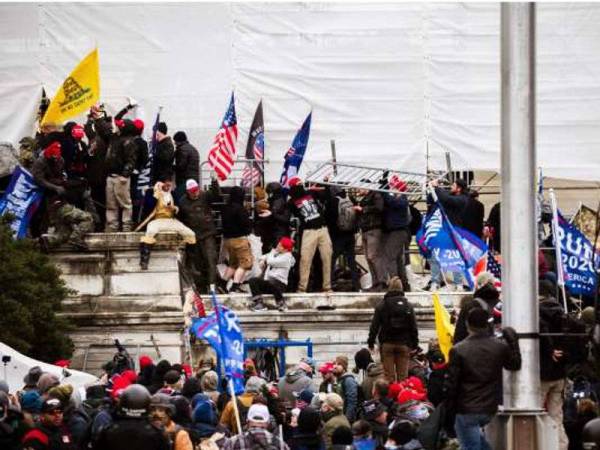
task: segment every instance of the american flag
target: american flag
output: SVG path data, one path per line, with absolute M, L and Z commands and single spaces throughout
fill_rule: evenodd
M 222 181 L 226 180 L 231 171 L 235 161 L 236 155 L 236 143 L 238 134 L 237 127 L 237 120 L 235 111 L 234 94 L 232 93 L 229 107 L 226 113 L 221 126 L 214 140 L 213 146 L 208 153 L 208 161 L 217 174 L 218 178 Z
M 249 162 L 242 173 L 242 185 L 246 187 L 253 187 L 261 183 L 263 178 L 264 168 L 263 164 L 264 156 L 264 128 L 262 106 L 262 100 L 256 110 L 249 134 L 246 151 L 246 159 L 257 162 Z
M 473 271 L 476 278 L 481 272 L 488 272 L 494 276 L 496 280 L 494 284 L 496 288 L 501 288 L 502 285 L 501 280 L 501 264 L 492 253 L 488 250 L 486 255 L 474 266 Z

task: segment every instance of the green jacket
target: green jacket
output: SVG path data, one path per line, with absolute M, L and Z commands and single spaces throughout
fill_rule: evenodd
M 338 428 L 344 426 L 350 428 L 352 428 L 346 416 L 340 411 L 339 414 L 333 417 L 326 422 L 324 426 L 324 436 L 327 450 L 332 450 L 332 443 L 331 441 L 334 430 Z

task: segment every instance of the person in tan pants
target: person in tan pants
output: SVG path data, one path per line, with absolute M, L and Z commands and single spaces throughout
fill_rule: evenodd
M 289 180 L 290 192 L 289 206 L 293 215 L 299 218 L 301 224 L 302 234 L 301 243 L 298 292 L 306 292 L 313 258 L 318 247 L 322 264 L 323 292 L 331 292 L 331 267 L 332 245 L 321 205 L 315 197 L 322 192 L 315 188 L 307 191 L 298 177 L 294 177 Z

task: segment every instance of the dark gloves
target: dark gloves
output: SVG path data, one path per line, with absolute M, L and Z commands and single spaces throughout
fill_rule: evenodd
M 517 333 L 515 329 L 511 327 L 504 327 L 502 330 L 502 336 L 503 338 L 507 343 L 508 344 L 512 346 L 516 344 L 518 344 L 518 337 Z

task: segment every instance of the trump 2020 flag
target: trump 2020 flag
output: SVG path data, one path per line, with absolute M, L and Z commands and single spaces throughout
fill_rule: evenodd
M 581 231 L 564 219 L 558 211 L 558 223 L 557 232 L 561 250 L 562 265 L 565 285 L 571 294 L 576 295 L 593 295 L 597 284 L 597 273 L 595 269 L 593 246 Z
M 15 237 L 19 239 L 26 237 L 28 225 L 31 218 L 39 206 L 43 196 L 42 190 L 35 182 L 32 175 L 26 170 L 19 166 L 17 166 L 12 175 L 10 183 L 4 195 L 0 200 L 0 217 L 10 213 L 14 218 L 10 225 Z
M 244 348 L 243 335 L 239 320 L 235 313 L 227 308 L 218 304 L 216 297 L 212 294 L 215 311 L 204 318 L 195 319 L 190 327 L 192 332 L 200 339 L 205 339 L 216 351 L 220 359 L 225 370 L 225 375 L 233 382 L 233 386 L 237 395 L 244 392 L 244 371 L 243 364 Z
M 452 225 L 446 216 L 442 206 L 438 204 L 426 219 L 416 236 L 420 251 L 425 257 L 434 257 L 439 263 L 443 272 L 462 272 L 471 288 L 474 287 L 470 270 L 486 254 L 488 247 L 484 242 L 468 231 Z
M 56 93 L 44 115 L 41 124 L 52 123 L 61 123 L 70 118 L 76 116 L 85 111 L 95 104 L 99 100 L 100 94 L 99 59 L 97 47 L 91 52 L 80 62 L 66 79 Z
M 309 138 L 312 113 L 311 111 L 305 120 L 302 126 L 296 135 L 289 150 L 287 152 L 284 158 L 284 162 L 283 171 L 280 180 L 281 187 L 287 188 L 289 187 L 288 182 L 290 179 L 298 174 L 307 146 Z

